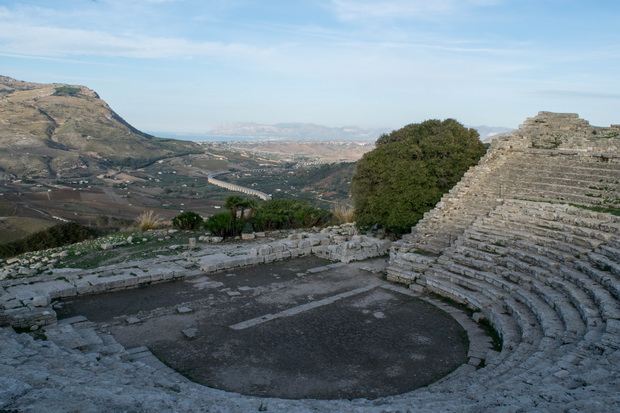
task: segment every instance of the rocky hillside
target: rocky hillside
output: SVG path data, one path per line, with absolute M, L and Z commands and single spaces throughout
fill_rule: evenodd
M 23 178 L 61 178 L 87 176 L 106 171 L 110 167 L 128 166 L 133 167 L 144 165 L 162 158 L 199 151 L 192 143 L 167 139 L 156 138 L 132 127 L 110 108 L 94 91 L 82 86 L 72 86 L 60 84 L 42 84 L 20 81 L 0 75 L 0 179 Z

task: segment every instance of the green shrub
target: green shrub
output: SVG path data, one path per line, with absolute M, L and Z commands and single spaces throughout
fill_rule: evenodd
M 255 212 L 250 221 L 254 230 L 259 231 L 296 228 L 306 228 L 320 225 L 326 223 L 329 218 L 329 212 L 319 208 L 314 207 L 305 201 L 290 199 L 273 199 L 264 202 L 257 207 Z
M 96 237 L 97 231 L 91 228 L 74 223 L 63 223 L 32 234 L 24 239 L 5 244 L 0 244 L 0 257 L 6 258 L 21 254 L 28 252 L 60 247 Z
M 74 96 L 78 94 L 81 90 L 80 88 L 68 86 L 63 86 L 55 88 L 55 91 L 52 96 Z
M 194 212 L 189 211 L 185 211 L 178 215 L 172 219 L 172 223 L 173 227 L 178 229 L 185 230 L 193 230 L 199 227 L 203 222 L 203 220 L 201 216 Z
M 228 211 L 224 211 L 210 216 L 204 223 L 204 227 L 214 235 L 224 237 L 236 236 L 240 234 L 246 222 L 237 218 L 233 218 L 233 215 Z

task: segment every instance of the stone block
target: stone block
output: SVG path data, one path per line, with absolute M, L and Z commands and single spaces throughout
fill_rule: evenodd
M 103 279 L 105 285 L 107 290 L 114 290 L 125 289 L 130 283 L 132 276 L 128 274 L 117 274 L 119 275 L 114 275 L 104 278 Z M 135 280 L 135 284 L 137 284 L 137 280 Z
M 152 274 L 147 272 L 140 272 L 136 277 L 138 285 L 139 284 L 143 284 L 148 283 L 152 281 Z
M 291 251 L 287 250 L 286 250 L 276 254 L 278 258 L 276 259 L 280 260 L 287 259 L 287 258 L 291 258 L 292 254 Z
M 280 243 L 275 243 L 271 245 L 272 251 L 274 253 L 280 253 L 285 251 L 286 250 L 286 246 L 284 244 Z
M 44 294 L 40 295 L 35 295 L 32 299 L 32 305 L 35 307 L 45 307 L 49 306 L 51 302 L 51 298 L 49 294 Z
M 291 248 L 293 249 L 289 249 L 288 251 L 291 255 L 292 258 L 298 257 L 300 254 L 300 250 L 297 248 Z
M 272 253 L 272 251 L 271 246 L 267 245 L 265 245 L 258 248 L 258 255 L 262 256 L 266 256 Z
M 298 244 L 298 248 L 301 249 L 311 249 L 313 245 L 313 241 L 309 239 L 302 239 Z
M 264 256 L 264 263 L 268 263 L 273 262 L 278 260 L 278 254 L 274 253 L 270 253 L 270 254 Z
M 192 340 L 190 339 L 194 339 L 197 335 L 198 330 L 195 328 L 188 328 L 190 329 L 185 329 L 181 331 L 186 338 Z

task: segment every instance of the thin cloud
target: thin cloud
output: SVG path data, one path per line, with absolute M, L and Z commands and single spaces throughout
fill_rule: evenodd
M 620 93 L 595 92 L 587 91 L 561 90 L 542 90 L 535 93 L 536 96 L 552 98 L 563 99 L 569 98 L 576 99 L 584 99 L 582 98 L 593 99 L 620 100 Z
M 204 56 L 248 58 L 266 58 L 270 53 L 268 49 L 261 49 L 246 44 L 214 42 L 198 42 L 180 38 L 153 37 L 128 33 L 124 34 L 110 34 L 98 31 L 92 31 L 80 29 L 69 29 L 45 26 L 29 26 L 11 23 L 0 25 L 0 52 L 24 55 L 43 56 L 51 57 L 85 55 L 96 56 L 143 58 L 188 58 Z
M 364 0 L 331 0 L 332 7 L 338 18 L 344 21 L 382 19 L 422 19 L 443 16 L 468 8 L 473 7 L 493 5 L 498 2 L 494 0 L 390 0 L 386 1 Z

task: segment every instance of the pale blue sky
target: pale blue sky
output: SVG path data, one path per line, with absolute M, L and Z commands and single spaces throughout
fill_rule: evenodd
M 428 119 L 454 118 L 465 124 L 515 127 L 541 110 L 577 113 L 599 127 L 620 122 L 620 1 L 614 0 L 127 0 L 1 0 L 0 5 L 0 74 L 23 80 L 87 85 L 99 93 L 121 116 L 141 130 L 200 133 L 222 123 L 241 121 L 262 123 L 309 122 L 331 126 L 398 127 Z

